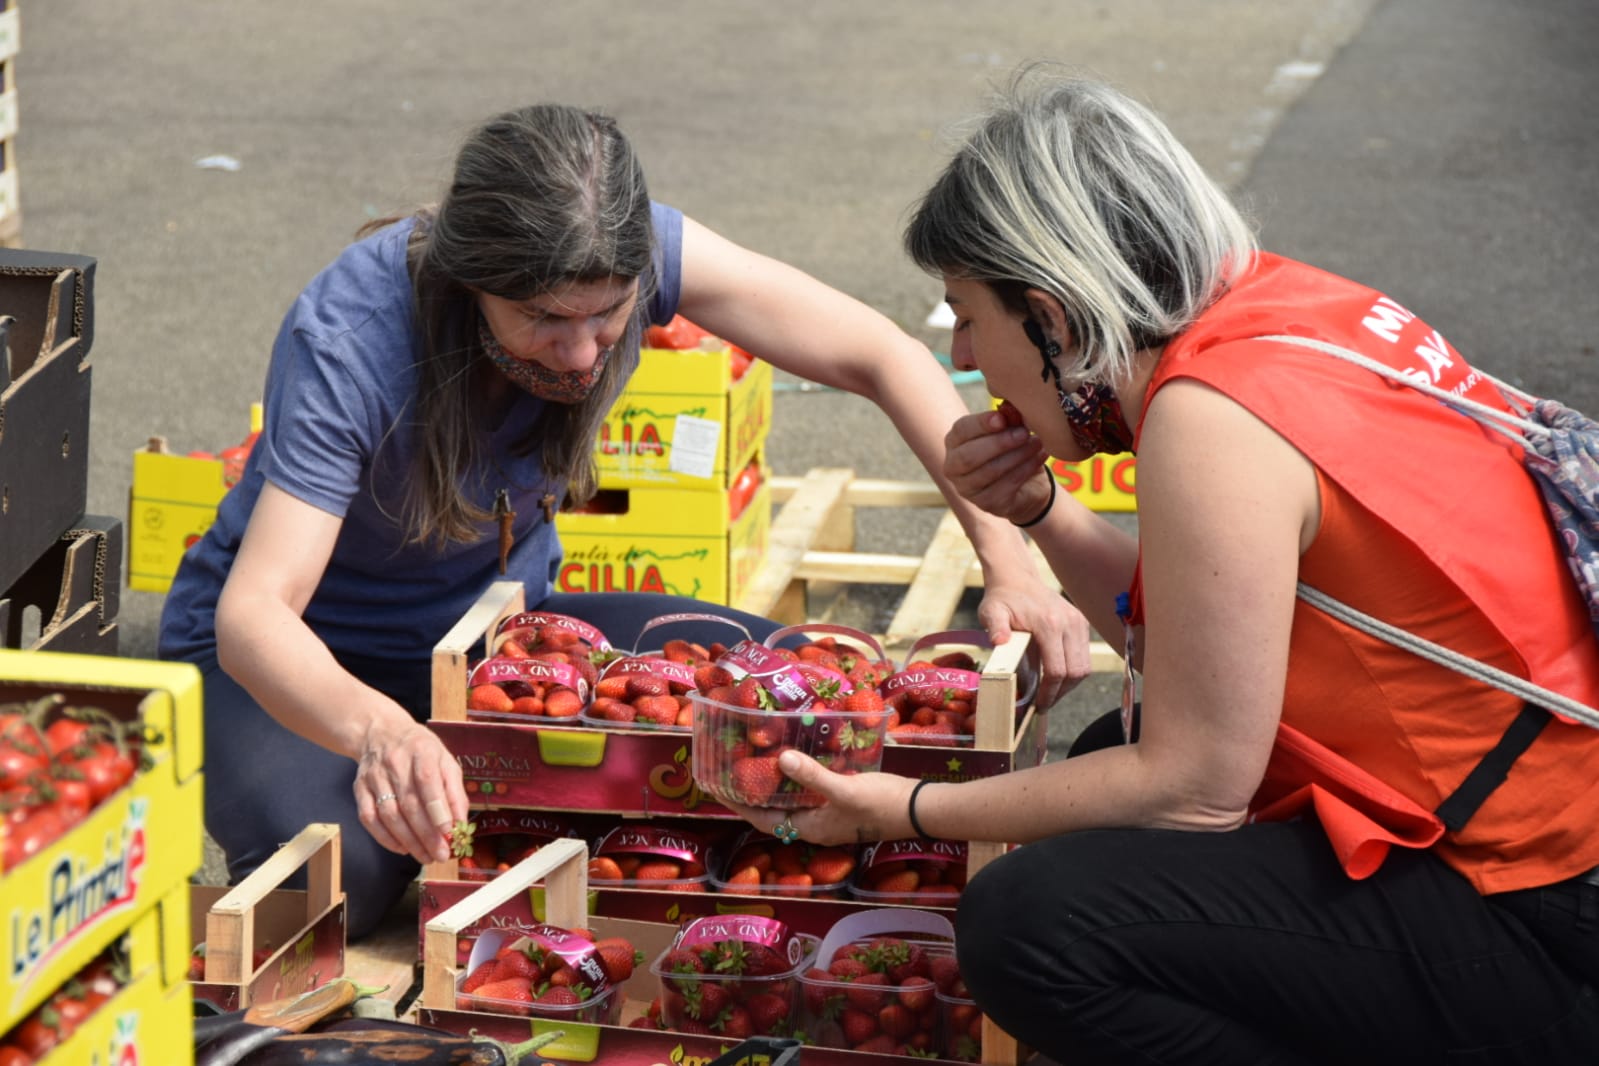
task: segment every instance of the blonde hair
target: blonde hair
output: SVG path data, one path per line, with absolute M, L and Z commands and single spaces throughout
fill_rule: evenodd
M 1129 374 L 1134 354 L 1180 334 L 1250 262 L 1257 249 L 1254 231 L 1233 203 L 1153 112 L 1107 85 L 1036 65 L 1021 69 L 921 201 L 905 234 L 906 253 L 924 271 L 989 283 L 1006 305 L 1025 312 L 1024 291 L 1036 288 L 1054 296 L 1064 307 L 1076 346 L 1062 372 L 1072 382 L 1121 383 Z

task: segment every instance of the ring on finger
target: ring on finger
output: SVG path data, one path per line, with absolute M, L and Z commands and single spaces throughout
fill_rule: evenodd
M 392 792 L 385 792 L 375 797 L 374 803 L 380 806 L 387 802 L 397 800 L 396 794 Z
M 785 816 L 782 822 L 775 824 L 772 829 L 773 835 L 785 845 L 793 843 L 799 839 L 799 831 L 793 824 L 790 816 Z

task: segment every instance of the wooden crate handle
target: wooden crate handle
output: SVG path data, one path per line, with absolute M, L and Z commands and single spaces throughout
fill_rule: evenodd
M 455 1010 L 455 990 L 457 941 L 461 931 L 542 879 L 545 883 L 546 921 L 566 930 L 587 927 L 588 853 L 586 841 L 564 837 L 547 844 L 428 922 L 424 930 L 422 1007 L 440 1010 Z
M 466 719 L 466 687 L 468 656 L 480 641 L 489 636 L 501 620 L 524 609 L 526 593 L 522 582 L 503 581 L 492 583 L 475 603 L 435 646 L 432 661 L 431 717 L 438 720 L 462 721 Z
M 278 889 L 290 876 L 303 867 L 307 870 L 307 908 L 305 924 L 310 924 L 342 898 L 342 845 L 339 825 L 328 823 L 311 823 L 212 906 L 206 917 L 205 982 L 239 984 L 251 976 L 256 907 L 272 892 Z

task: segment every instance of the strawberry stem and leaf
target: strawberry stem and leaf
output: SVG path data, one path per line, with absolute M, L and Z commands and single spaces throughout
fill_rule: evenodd
M 472 855 L 474 847 L 473 840 L 476 828 L 475 823 L 465 820 L 453 822 L 450 831 L 451 856 L 458 859 Z

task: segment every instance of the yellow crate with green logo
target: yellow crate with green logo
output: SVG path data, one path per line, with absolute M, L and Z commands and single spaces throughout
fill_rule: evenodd
M 564 550 L 564 558 L 556 579 L 557 592 L 658 592 L 692 597 L 724 605 L 736 602 L 760 566 L 766 550 L 771 521 L 771 493 L 768 476 L 763 476 L 760 484 L 736 518 L 730 515 L 730 493 L 723 491 L 690 492 L 671 488 L 635 488 L 606 494 L 625 497 L 621 513 L 564 512 L 556 516 L 556 524 Z
M 185 978 L 188 958 L 188 892 L 182 885 L 134 919 L 121 943 L 128 966 L 128 983 L 84 1020 L 69 1037 L 39 1060 L 39 1066 L 118 1066 L 124 1063 L 159 1063 L 165 1066 L 186 1066 L 193 1062 L 193 1001 Z
M 756 359 L 735 381 L 735 360 L 731 348 L 679 350 L 646 348 L 641 351 L 639 367 L 607 417 L 594 450 L 602 486 L 609 488 L 658 488 L 673 486 L 701 489 L 726 489 L 760 449 L 771 427 L 773 374 L 771 365 Z
M 145 728 L 144 768 L 125 786 L 105 799 L 71 830 L 0 877 L 0 957 L 6 962 L 0 978 L 0 1032 L 6 1031 L 176 889 L 187 900 L 187 882 L 202 864 L 202 690 L 200 673 L 193 665 L 99 656 L 0 650 L 0 703 L 28 701 L 59 692 L 71 703 L 99 707 L 124 720 L 139 719 Z M 187 941 L 187 920 L 177 934 Z

